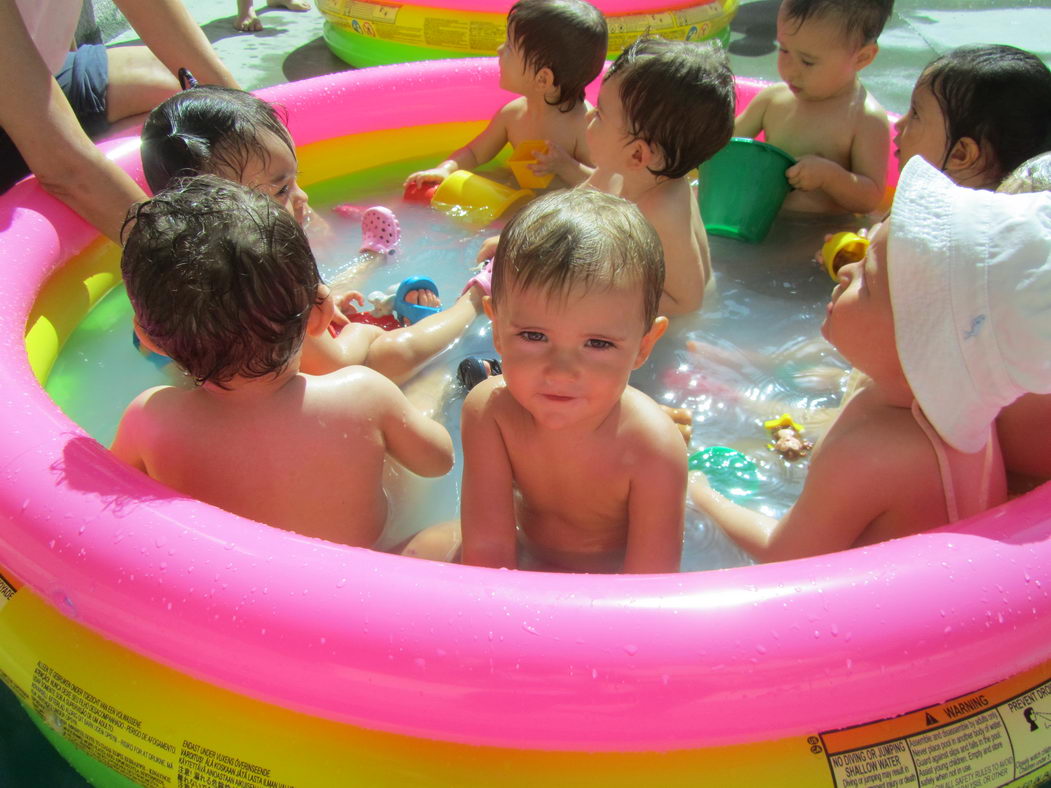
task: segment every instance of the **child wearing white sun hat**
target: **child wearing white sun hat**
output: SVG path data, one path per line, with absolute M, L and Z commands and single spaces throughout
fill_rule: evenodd
M 949 178 L 921 159 L 908 164 L 895 198 L 888 250 L 897 347 L 907 378 L 924 413 L 946 442 L 965 453 L 980 450 L 999 411 L 1025 393 L 1051 393 L 1051 193 L 1003 194 L 959 188 Z
M 779 520 L 744 508 L 713 491 L 699 471 L 691 477 L 690 494 L 693 504 L 713 518 L 738 544 L 760 560 L 780 560 L 819 554 L 912 534 L 970 516 L 1006 500 L 1004 464 L 994 423 L 1000 410 L 1027 392 L 1051 392 L 1051 194 L 998 194 L 959 187 L 919 156 L 904 167 L 889 221 L 875 228 L 866 259 L 843 266 L 821 332 L 864 375 L 812 456 L 806 482 L 797 503 Z

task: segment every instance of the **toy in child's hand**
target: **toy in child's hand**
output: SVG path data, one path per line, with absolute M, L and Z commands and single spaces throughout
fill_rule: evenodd
M 763 428 L 771 432 L 774 442 L 767 445 L 771 450 L 776 451 L 787 460 L 794 460 L 807 456 L 813 447 L 813 442 L 802 438 L 803 427 L 794 421 L 789 414 L 784 414 L 780 417 L 764 422 Z
M 821 256 L 826 270 L 834 280 L 838 279 L 838 271 L 843 265 L 864 259 L 870 242 L 868 238 L 853 232 L 842 232 L 832 235 L 822 248 Z
M 372 310 L 365 312 L 355 312 L 347 317 L 352 322 L 376 325 L 385 330 L 392 330 L 401 327 L 401 322 L 393 315 L 395 297 L 394 293 L 386 293 L 382 291 L 374 291 L 368 294 L 368 301 L 374 306 Z
M 406 202 L 426 205 L 430 204 L 433 196 L 439 185 L 439 182 L 420 182 L 412 181 L 405 184 L 403 198 Z

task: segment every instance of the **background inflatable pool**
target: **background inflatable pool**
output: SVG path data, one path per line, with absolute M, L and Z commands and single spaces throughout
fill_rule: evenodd
M 317 5 L 326 19 L 323 35 L 329 48 L 344 61 L 358 67 L 433 59 L 493 56 L 505 37 L 507 12 L 514 0 L 422 0 L 409 4 L 393 4 L 368 0 L 318 0 Z M 594 3 L 607 17 L 609 28 L 609 58 L 614 59 L 624 47 L 645 33 L 653 33 L 670 39 L 689 40 L 717 39 L 728 44 L 731 22 L 737 11 L 738 0 L 689 0 L 685 2 L 630 0 L 598 0 Z
M 492 570 L 417 561 L 313 540 L 265 527 L 185 498 L 123 466 L 57 409 L 37 383 L 68 330 L 115 279 L 116 251 L 30 180 L 0 200 L 0 261 L 6 277 L 0 304 L 0 675 L 66 756 L 100 785 L 271 786 L 566 784 L 589 785 L 1029 785 L 1051 772 L 1051 486 L 960 524 L 905 539 L 807 560 L 695 574 L 655 576 L 578 576 Z M 423 155 L 441 155 L 479 128 L 503 101 L 493 60 L 398 65 L 287 85 L 264 94 L 287 107 L 307 188 L 327 177 Z M 131 139 L 110 152 L 138 177 L 138 154 Z

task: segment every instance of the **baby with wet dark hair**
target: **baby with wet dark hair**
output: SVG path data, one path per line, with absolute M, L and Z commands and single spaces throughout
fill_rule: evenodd
M 322 282 L 306 237 L 293 216 L 262 193 L 211 175 L 176 180 L 169 189 L 134 207 L 126 220 L 122 272 L 134 312 L 136 334 L 147 348 L 172 358 L 197 384 L 191 389 L 164 385 L 143 392 L 125 409 L 111 449 L 120 459 L 180 492 L 247 518 L 303 534 L 358 546 L 372 546 L 381 535 L 389 508 L 382 484 L 387 456 L 422 476 L 442 476 L 452 465 L 452 442 L 446 430 L 413 407 L 393 381 L 363 366 L 350 366 L 320 377 L 300 373 L 304 339 L 325 332 L 334 309 L 329 288 Z

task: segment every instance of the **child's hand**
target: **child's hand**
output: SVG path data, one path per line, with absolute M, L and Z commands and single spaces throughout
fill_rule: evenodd
M 344 315 L 352 315 L 359 311 L 358 307 L 364 306 L 365 298 L 361 291 L 351 290 L 341 293 L 334 293 L 333 296 L 336 308 L 345 322 L 350 322 Z
M 529 169 L 535 174 L 541 176 L 551 173 L 558 174 L 564 171 L 566 167 L 571 166 L 575 160 L 560 146 L 556 143 L 547 140 L 547 151 L 536 150 L 534 154 L 536 162 L 529 165 Z
M 419 188 L 427 184 L 439 184 L 447 178 L 454 170 L 443 164 L 436 167 L 416 172 L 410 175 L 404 182 L 403 187 L 413 186 Z
M 822 188 L 833 169 L 838 169 L 838 165 L 827 159 L 813 155 L 806 155 L 799 158 L 798 162 L 786 170 L 786 176 L 790 185 L 794 188 L 803 191 L 810 191 Z
M 494 257 L 498 244 L 500 236 L 496 235 L 485 239 L 476 257 L 476 262 L 481 263 Z

